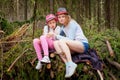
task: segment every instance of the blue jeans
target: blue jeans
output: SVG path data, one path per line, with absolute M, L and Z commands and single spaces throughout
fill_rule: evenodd
M 89 49 L 89 44 L 84 42 L 82 42 L 84 46 L 84 53 L 88 51 L 87 50 Z

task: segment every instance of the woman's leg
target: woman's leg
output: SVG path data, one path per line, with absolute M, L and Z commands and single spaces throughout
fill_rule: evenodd
M 62 59 L 64 63 L 67 63 L 66 57 L 64 53 L 63 54 L 62 50 L 59 45 L 59 41 L 54 41 L 54 45 L 55 49 L 59 55 L 61 59 Z
M 80 52 L 80 53 L 84 52 L 84 48 L 83 44 L 79 41 L 67 40 L 59 40 L 58 44 L 59 42 L 59 47 L 60 47 L 62 52 L 65 53 L 66 57 L 68 62 L 72 61 L 71 56 L 71 52 L 70 51 Z M 58 51 L 60 51 L 59 48 Z
M 64 54 L 65 52 L 66 57 L 68 62 L 72 61 L 71 56 L 70 50 L 66 43 L 64 42 L 66 41 L 61 40 L 60 39 L 59 44 L 60 47 L 63 52 Z
M 59 41 L 59 44 L 63 52 L 65 53 L 68 62 L 66 63 L 66 74 L 65 74 L 65 77 L 67 78 L 67 77 L 71 77 L 74 73 L 77 66 L 77 64 L 74 63 L 71 58 L 71 53 L 70 50 L 79 52 L 79 50 L 82 50 L 81 44 L 76 41 L 72 41 L 72 40 L 61 40 Z M 76 49 L 76 48 L 78 48 Z M 83 49 L 84 49 L 84 48 Z M 84 50 L 83 51 L 84 51 Z
M 39 61 L 40 60 L 42 59 L 41 48 L 40 44 L 41 46 L 40 41 L 40 40 L 36 38 L 36 39 L 33 40 L 33 45 L 37 55 Z
M 69 77 L 68 66 L 67 67 L 68 63 L 66 56 L 63 52 L 60 46 L 60 44 L 59 39 L 58 41 L 54 41 L 54 45 L 55 49 L 59 55 L 61 59 L 62 59 L 66 66 L 66 72 L 65 77 Z
M 67 45 L 69 48 L 69 50 L 80 53 L 83 53 L 84 51 L 84 47 L 83 43 L 79 41 L 67 40 L 60 40 L 61 43 L 62 41 L 61 46 L 64 47 L 64 45 L 62 45 L 63 43 Z M 65 48 L 64 50 L 66 51 Z

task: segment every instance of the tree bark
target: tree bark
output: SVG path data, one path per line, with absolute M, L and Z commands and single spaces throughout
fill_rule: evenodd
M 117 26 L 119 29 L 120 31 L 120 18 L 119 20 L 120 16 L 120 0 L 118 0 L 118 17 Z
M 98 31 L 100 31 L 100 27 L 101 21 L 100 23 L 101 15 L 100 17 L 101 13 L 100 4 L 100 0 L 98 0 L 97 3 L 98 7 L 97 5 L 98 11 L 97 9 L 97 14 L 98 26 Z
M 110 21 L 111 23 L 110 18 L 110 14 L 111 16 L 110 9 L 110 0 L 105 0 L 105 6 L 106 4 L 105 8 L 106 20 L 106 25 L 109 29 L 110 27 Z
M 109 72 L 109 74 L 112 78 L 112 80 L 117 80 L 115 76 L 114 77 L 113 73 Z
M 109 52 L 110 56 L 113 57 L 114 55 L 114 53 L 110 44 L 108 40 L 106 40 L 106 42 Z
M 27 4 L 27 0 L 25 0 L 24 9 L 24 20 L 27 20 L 27 7 L 28 9 Z
M 16 10 L 17 12 L 16 11 L 17 20 L 19 20 L 19 0 L 17 0 L 16 3 L 16 8 L 17 6 Z
M 37 4 L 38 0 L 35 0 L 34 9 L 33 13 L 34 11 L 33 16 L 34 21 L 33 24 L 33 34 L 32 38 L 34 39 L 34 35 L 36 28 L 36 17 L 37 13 L 36 15 L 37 8 Z
M 53 0 L 50 0 L 50 13 L 53 13 Z
M 120 70 L 120 64 L 114 61 L 109 60 L 111 59 L 106 58 L 106 59 L 110 64 L 114 66 L 119 70 Z

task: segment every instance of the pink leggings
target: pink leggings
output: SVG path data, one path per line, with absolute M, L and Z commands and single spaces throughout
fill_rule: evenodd
M 49 51 L 47 50 L 52 49 L 54 50 L 53 42 L 52 38 L 47 38 L 47 37 L 43 35 L 43 36 L 40 37 L 40 39 L 36 38 L 33 40 L 33 45 L 37 55 L 39 61 L 40 60 L 42 59 L 42 50 L 44 54 L 46 56 L 50 55 L 49 54 Z

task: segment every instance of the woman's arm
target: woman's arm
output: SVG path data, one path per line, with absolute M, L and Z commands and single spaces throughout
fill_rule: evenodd
M 74 40 L 75 38 L 75 36 L 77 29 L 76 23 L 75 25 L 73 21 L 70 21 L 68 25 L 68 27 L 67 25 L 64 29 L 63 27 L 61 31 L 64 30 L 62 31 L 66 34 L 66 38 L 65 36 L 57 35 L 56 36 L 57 39 L 61 39 Z

